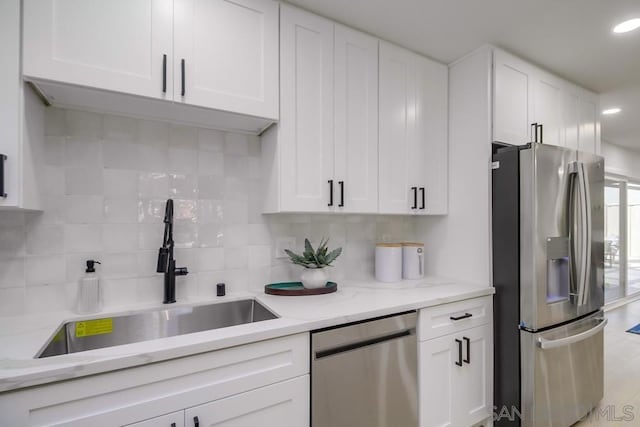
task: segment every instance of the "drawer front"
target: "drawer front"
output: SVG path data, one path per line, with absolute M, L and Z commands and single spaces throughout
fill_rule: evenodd
M 433 338 L 442 336 L 473 327 L 486 324 L 492 322 L 492 296 L 470 299 L 423 309 L 419 312 L 418 337 L 419 341 L 424 341 Z

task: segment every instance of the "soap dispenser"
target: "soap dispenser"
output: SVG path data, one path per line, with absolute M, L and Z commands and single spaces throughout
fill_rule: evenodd
M 86 314 L 99 312 L 102 308 L 102 292 L 99 279 L 95 269 L 95 264 L 102 264 L 98 261 L 92 260 L 86 260 L 86 266 L 85 275 L 81 278 L 78 289 L 76 308 L 76 312 L 80 314 Z

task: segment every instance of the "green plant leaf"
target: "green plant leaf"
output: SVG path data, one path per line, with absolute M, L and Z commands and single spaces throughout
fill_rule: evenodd
M 329 253 L 326 258 L 326 264 L 328 265 L 332 263 L 342 252 L 342 248 L 337 248 Z

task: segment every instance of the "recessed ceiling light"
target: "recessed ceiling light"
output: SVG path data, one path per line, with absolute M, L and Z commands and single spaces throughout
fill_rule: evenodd
M 612 108 L 604 110 L 602 112 L 603 115 L 611 115 L 619 113 L 622 110 L 619 108 Z
M 624 33 L 635 30 L 636 29 L 640 27 L 640 18 L 635 18 L 621 23 L 614 27 L 613 32 L 618 33 Z

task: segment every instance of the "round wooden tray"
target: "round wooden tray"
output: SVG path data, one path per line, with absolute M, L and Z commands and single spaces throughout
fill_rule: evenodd
M 332 293 L 337 291 L 337 284 L 334 282 L 327 282 L 326 287 L 311 289 L 304 288 L 301 282 L 283 282 L 279 283 L 276 283 L 265 285 L 265 294 L 284 296 L 297 296 L 318 295 Z

